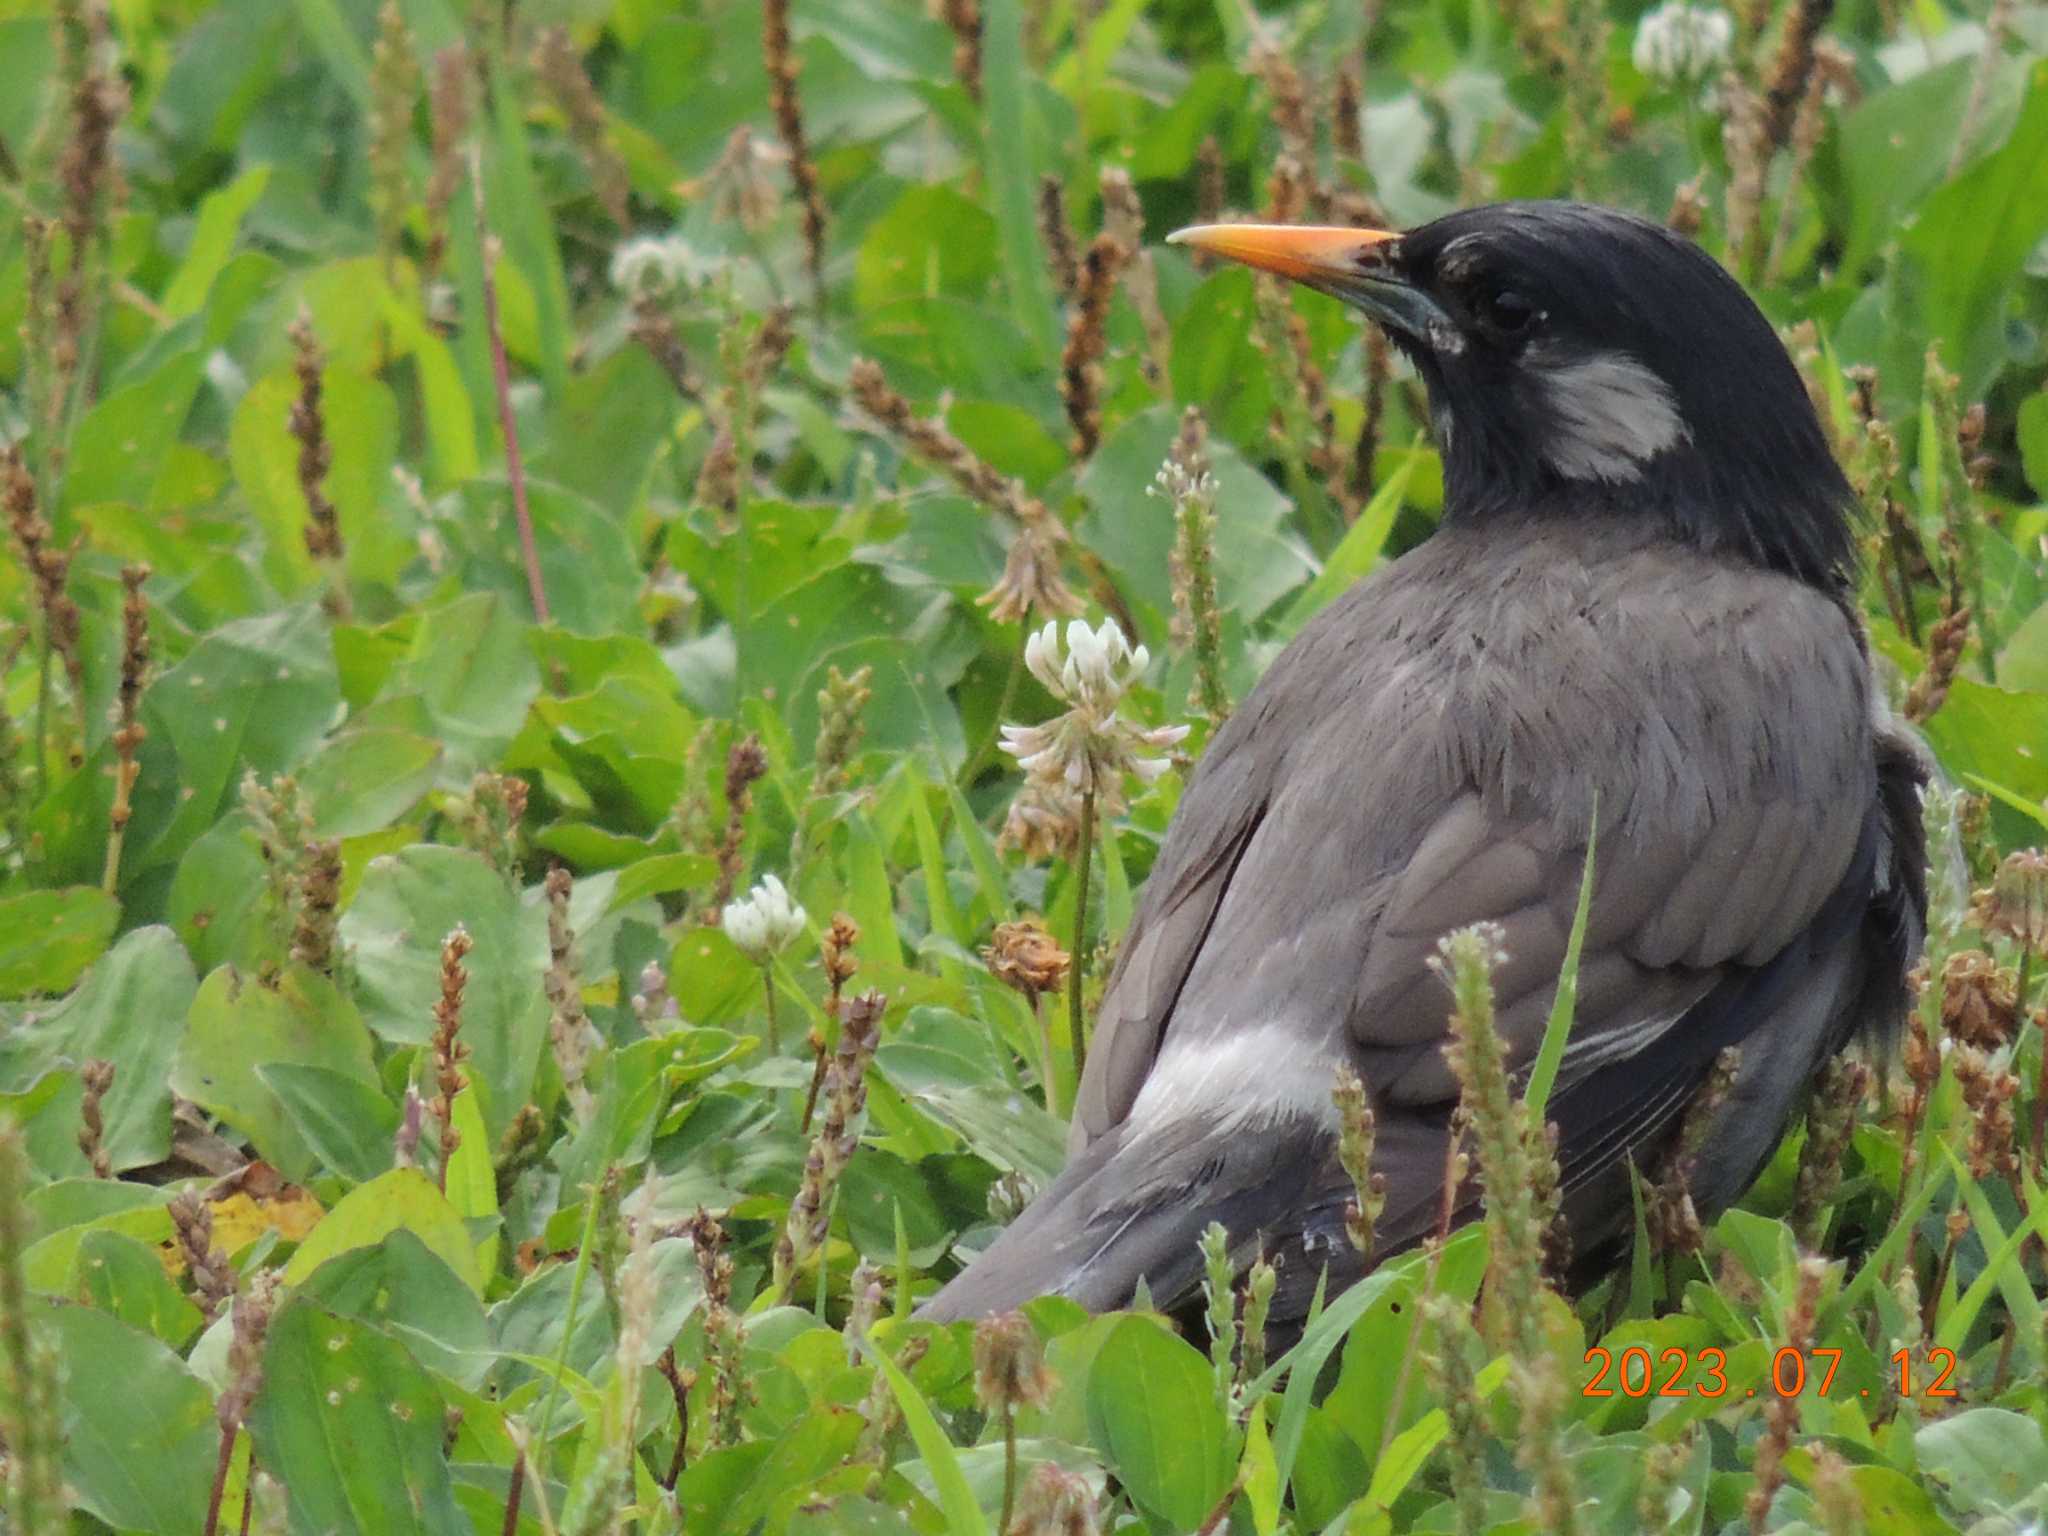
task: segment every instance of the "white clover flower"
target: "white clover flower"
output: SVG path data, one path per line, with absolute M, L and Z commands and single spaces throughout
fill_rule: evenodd
M 1117 706 L 1148 663 L 1150 654 L 1143 645 L 1132 647 L 1114 621 L 1106 619 L 1098 628 L 1076 619 L 1068 624 L 1063 652 L 1056 622 L 1049 622 L 1025 643 L 1025 664 L 1047 689 L 1069 707 L 1065 713 L 1037 726 L 1002 725 L 1003 749 L 1017 758 L 1029 781 L 1042 786 L 1057 784 L 1072 792 L 1092 793 L 1104 815 L 1123 810 L 1122 779 L 1129 773 L 1148 785 L 1166 770 L 1168 759 L 1147 753 L 1179 743 L 1189 731 L 1186 725 L 1143 728 L 1121 716 Z
M 722 926 L 736 947 L 757 965 L 767 965 L 772 958 L 800 938 L 806 930 L 807 914 L 791 897 L 777 876 L 767 875 L 747 896 L 726 905 L 722 910 Z
M 1641 18 L 1631 50 L 1635 67 L 1644 75 L 1666 83 L 1686 82 L 1700 79 L 1724 65 L 1729 59 L 1733 35 L 1733 21 L 1728 12 L 1717 7 L 1690 4 L 1685 0 L 1670 0 Z
M 609 269 L 609 278 L 614 287 L 627 296 L 665 293 L 676 286 L 692 268 L 694 254 L 685 240 L 672 235 L 664 237 L 643 237 L 623 242 L 614 251 Z

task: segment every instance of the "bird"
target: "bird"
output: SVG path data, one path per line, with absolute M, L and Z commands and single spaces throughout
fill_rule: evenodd
M 1367 1272 L 1343 1231 L 1353 1186 L 1338 1161 L 1333 1082 L 1346 1066 L 1367 1085 L 1386 1196 L 1373 1263 L 1438 1230 L 1459 1083 L 1445 1057 L 1450 995 L 1430 965 L 1443 934 L 1476 923 L 1498 924 L 1497 1021 L 1511 1071 L 1525 1081 L 1543 1034 L 1593 845 L 1576 1008 L 1549 1100 L 1571 1253 L 1617 1255 L 1633 1229 L 1630 1168 L 1651 1170 L 1691 1104 L 1712 1115 L 1689 1177 L 1694 1205 L 1707 1220 L 1745 1193 L 1833 1053 L 1897 1027 L 1926 920 L 1925 749 L 1883 702 L 1856 605 L 1855 500 L 1794 364 L 1755 302 L 1707 252 L 1658 223 L 1594 204 L 1526 200 L 1461 209 L 1406 231 L 1224 223 L 1180 230 L 1171 241 L 1330 293 L 1383 328 L 1425 387 L 1445 485 L 1438 530 L 1358 581 L 1302 628 L 1209 742 L 1178 803 L 1102 994 L 1061 1174 L 919 1309 L 933 1322 L 983 1317 L 1053 1293 L 1100 1312 L 1145 1299 L 1164 1312 L 1199 1304 L 1204 1229 L 1221 1223 L 1235 1265 L 1263 1252 L 1279 1275 L 1269 1317 L 1279 1327 Z M 1701 1091 L 1728 1046 L 1740 1053 L 1718 1106 Z M 1453 1220 L 1479 1214 L 1478 1192 L 1458 1188 Z

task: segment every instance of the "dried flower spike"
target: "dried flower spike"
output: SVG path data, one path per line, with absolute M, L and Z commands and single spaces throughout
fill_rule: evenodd
M 426 1107 L 438 1126 L 441 1184 L 445 1191 L 449 1163 L 460 1144 L 460 1134 L 453 1125 L 453 1101 L 467 1083 L 460 1065 L 471 1053 L 459 1039 L 468 973 L 462 962 L 473 946 L 466 929 L 459 925 L 446 936 L 441 951 L 441 993 L 434 1010 L 434 1028 L 429 1041 L 437 1091 Z
M 801 207 L 805 249 L 815 305 L 822 309 L 824 298 L 824 268 L 826 212 L 815 165 L 810 152 L 797 84 L 798 68 L 791 34 L 789 0 L 763 0 L 763 46 L 773 111 L 788 156 L 791 180 Z
M 1060 391 L 1074 435 L 1073 450 L 1079 458 L 1091 457 L 1100 441 L 1102 429 L 1101 405 L 1102 379 L 1100 361 L 1107 347 L 1107 320 L 1118 274 L 1132 253 L 1108 232 L 1099 234 L 1082 255 L 1060 368 Z
M 567 122 L 570 137 L 586 167 L 597 199 L 617 228 L 630 228 L 630 183 L 626 167 L 610 137 L 604 106 L 564 26 L 542 28 L 534 47 L 532 65 Z
M 146 564 L 135 564 L 123 567 L 123 641 L 117 697 L 116 725 L 110 740 L 116 754 L 114 799 L 109 814 L 110 829 L 102 885 L 110 895 L 117 889 L 125 831 L 132 814 L 132 794 L 140 772 L 139 750 L 148 733 L 139 720 L 139 701 L 148 679 L 151 657 L 146 601 L 141 590 L 152 572 Z

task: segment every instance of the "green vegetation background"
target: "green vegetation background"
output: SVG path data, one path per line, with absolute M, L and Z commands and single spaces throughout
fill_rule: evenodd
M 0 1110 L 0 1392 L 13 1530 L 980 1532 L 996 1528 L 1013 1432 L 1026 1531 L 1558 1529 L 1560 1487 L 1579 1530 L 2013 1531 L 2046 1517 L 2041 894 L 2018 865 L 1973 909 L 1965 897 L 2048 827 L 2048 7 L 1907 0 L 1737 5 L 1723 58 L 1663 74 L 1635 4 L 1306 3 L 1257 13 L 1241 0 L 796 0 L 779 26 L 750 0 L 224 0 L 0 1 L 0 441 L 15 442 L 0 596 Z M 1056 710 L 1019 661 L 1027 620 L 984 602 L 1018 544 L 1155 658 L 1125 710 L 1208 733 L 1176 600 L 1172 504 L 1147 493 L 1189 405 L 1207 419 L 1224 692 L 1237 698 L 1310 611 L 1433 526 L 1441 485 L 1415 386 L 1334 302 L 1194 265 L 1162 235 L 1216 210 L 1410 223 L 1492 197 L 1572 193 L 1682 222 L 1743 277 L 1791 342 L 1866 503 L 1872 649 L 1959 789 L 1916 1034 L 1787 1146 L 1740 1211 L 1572 1306 L 1543 1297 L 1544 1345 L 1507 1363 L 1451 1325 L 1486 1267 L 1476 1234 L 1381 1272 L 1263 1377 L 1145 1319 L 1031 1309 L 1051 1376 L 976 1383 L 970 1332 L 909 1323 L 908 1306 L 1059 1165 L 1072 1061 L 1063 1008 L 1003 985 L 982 956 L 997 925 L 1037 913 L 1069 948 L 1078 893 L 1056 806 L 1021 847 L 996 726 Z M 1110 819 L 1094 854 L 1082 966 L 1098 987 L 1184 778 L 1185 760 Z M 826 1083 L 815 1139 L 803 1129 L 813 1045 L 835 1034 L 819 945 L 835 912 L 857 925 L 852 982 L 887 1001 L 871 1067 Z M 1726 1356 L 1727 1395 L 1581 1395 L 1601 1341 Z M 786 880 L 807 927 L 763 972 L 715 919 L 766 874 Z M 1788 1340 L 1814 1370 L 1796 1399 L 1770 1386 Z M 878 363 L 886 387 L 852 398 L 854 360 Z M 1021 556 L 1006 595 L 1044 598 Z M 1944 1349 L 1957 1397 L 1927 1393 Z

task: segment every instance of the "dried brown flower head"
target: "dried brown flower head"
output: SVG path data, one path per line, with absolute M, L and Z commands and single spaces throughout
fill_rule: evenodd
M 2048 853 L 2036 848 L 2011 853 L 2002 861 L 1989 886 L 1974 893 L 1970 919 L 1985 932 L 2010 938 L 2043 959 L 2048 957 Z
M 1043 782 L 1028 778 L 1012 801 L 997 840 L 998 852 L 1019 851 L 1030 863 L 1049 858 L 1071 856 L 1078 846 L 1081 808 L 1080 796 L 1063 781 Z
M 998 924 L 991 935 L 991 943 L 980 952 L 992 975 L 1034 1002 L 1038 995 L 1058 990 L 1065 983 L 1071 962 L 1070 957 L 1043 927 L 1029 919 Z
M 1991 956 L 1980 950 L 1963 950 L 1950 955 L 1944 963 L 1941 990 L 1942 1023 L 1947 1032 L 1964 1043 L 1988 1052 L 1999 1048 L 2016 1036 L 2020 1016 L 2017 979 L 2012 971 L 1999 967 Z
M 976 1326 L 973 1342 L 976 1396 L 985 1410 L 991 1413 L 1009 1413 L 1020 1407 L 1044 1407 L 1056 1381 L 1045 1365 L 1042 1344 L 1034 1327 L 1022 1313 L 1014 1311 L 985 1319 Z

